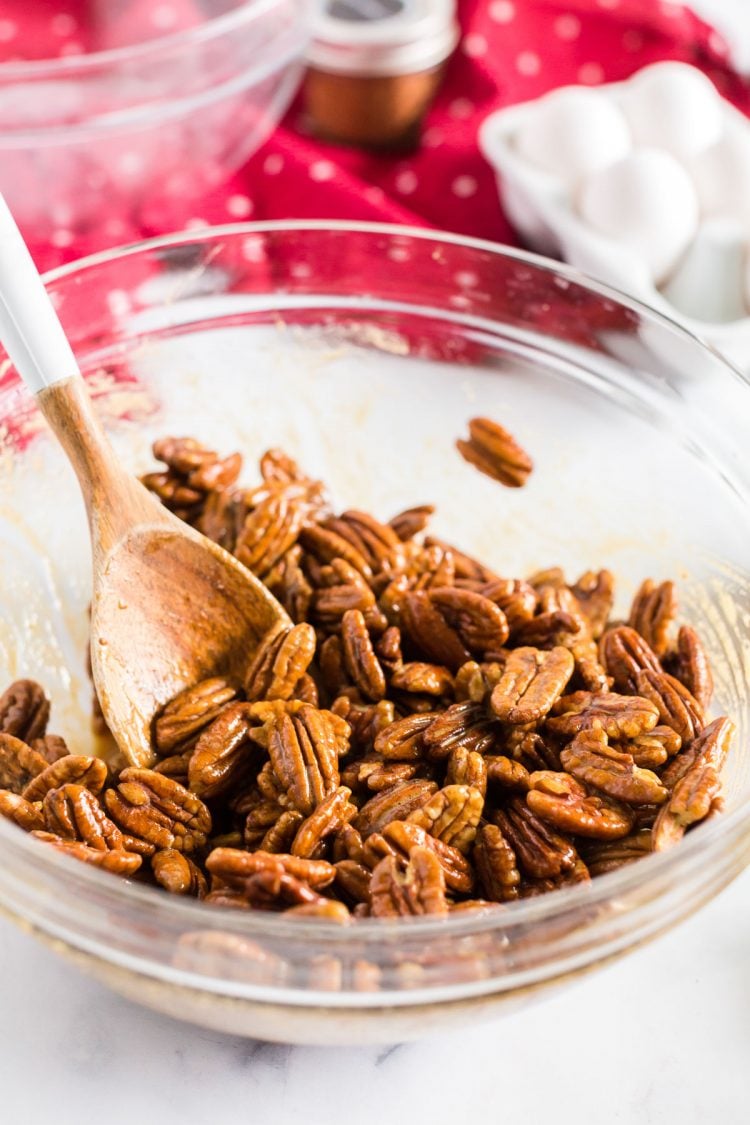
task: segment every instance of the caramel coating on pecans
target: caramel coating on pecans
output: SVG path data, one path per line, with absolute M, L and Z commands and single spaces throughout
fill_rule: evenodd
M 393 917 L 428 914 L 446 914 L 448 909 L 445 893 L 445 881 L 443 871 L 437 856 L 429 849 L 415 846 L 410 853 L 410 858 L 404 871 L 400 871 L 398 862 L 394 856 L 386 856 L 373 871 L 370 884 L 371 911 L 374 917 Z
M 354 508 L 335 513 L 322 486 L 279 449 L 261 457 L 261 482 L 251 489 L 238 485 L 239 455 L 223 457 L 190 438 L 166 438 L 154 447 L 165 466 L 145 479 L 167 506 L 254 569 L 293 620 L 262 639 L 240 683 L 221 675 L 197 684 L 167 703 L 154 722 L 155 770 L 109 769 L 99 759 L 69 752 L 64 740 L 47 730 L 50 706 L 40 685 L 19 679 L 0 698 L 0 816 L 65 853 L 125 876 L 134 874 L 161 889 L 235 911 L 270 910 L 333 925 L 416 914 L 502 909 L 502 904 L 567 888 L 672 844 L 722 808 L 719 775 L 735 728 L 727 718 L 706 721 L 712 685 L 708 657 L 694 628 L 677 622 L 674 583 L 642 583 L 626 624 L 611 620 L 615 581 L 608 570 L 589 570 L 572 583 L 556 565 L 525 578 L 503 576 L 448 542 L 423 534 L 432 507 L 408 509 L 387 523 Z M 238 979 L 292 978 L 284 958 L 228 934 L 186 934 L 177 958 L 215 954 Z M 477 467 L 512 486 L 524 483 L 532 464 L 506 431 L 485 419 L 473 419 L 465 452 Z M 379 988 L 381 977 L 364 958 L 350 969 L 333 955 L 312 960 L 306 973 L 319 989 Z M 432 953 L 428 942 L 423 954 L 393 970 L 400 987 L 420 986 Z M 480 954 L 460 966 L 473 979 L 486 971 Z
M 27 743 L 44 736 L 50 712 L 50 704 L 42 687 L 34 681 L 26 679 L 13 682 L 0 697 L 0 732 L 11 735 Z
M 469 440 L 457 439 L 456 446 L 464 459 L 486 475 L 509 487 L 517 488 L 524 486 L 533 469 L 533 462 L 511 434 L 499 424 L 487 418 L 474 418 L 469 421 Z
M 558 646 L 546 652 L 532 647 L 522 647 L 514 650 L 509 654 L 499 681 L 492 691 L 490 706 L 493 713 L 503 721 L 515 725 L 534 723 L 545 717 L 562 694 L 574 671 L 575 663 L 573 656 L 567 648 Z
M 7 733 L 0 733 L 0 787 L 21 794 L 33 779 L 46 770 L 48 764 L 45 758 L 19 738 Z
M 110 817 L 122 830 L 159 848 L 172 848 L 189 853 L 201 848 L 206 842 L 212 825 L 210 812 L 199 798 L 177 782 L 152 770 L 129 767 L 121 772 L 117 787 L 105 791 L 105 804 Z

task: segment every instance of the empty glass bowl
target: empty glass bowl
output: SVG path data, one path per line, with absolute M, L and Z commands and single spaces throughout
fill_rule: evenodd
M 50 275 L 49 287 L 122 461 L 135 472 L 152 465 L 149 446 L 157 434 L 191 434 L 223 452 L 245 451 L 251 480 L 254 458 L 271 446 L 284 446 L 312 473 L 332 483 L 336 503 L 370 509 L 385 519 L 412 503 L 437 502 L 433 530 L 511 576 L 557 563 L 572 577 L 605 565 L 617 574 L 617 610 L 624 612 L 641 577 L 676 578 L 684 616 L 698 627 L 712 655 L 717 683 L 714 714 L 729 713 L 739 728 L 726 772 L 726 814 L 690 832 L 682 844 L 582 886 L 484 912 L 393 922 L 363 920 L 351 925 L 214 909 L 116 879 L 66 858 L 1 821 L 0 906 L 26 928 L 123 994 L 159 1010 L 233 1033 L 297 1042 L 393 1041 L 514 1007 L 603 963 L 674 925 L 718 892 L 750 860 L 750 769 L 748 762 L 750 465 L 746 456 L 750 390 L 744 378 L 675 324 L 557 264 L 485 243 L 393 227 L 289 223 L 235 226 L 166 238 L 92 258 Z M 84 512 L 72 473 L 7 364 L 0 380 L 0 669 L 3 681 L 26 675 L 45 683 L 53 699 L 52 727 L 83 752 L 89 747 L 90 692 L 84 668 L 90 567 Z M 508 491 L 462 462 L 453 445 L 475 415 L 488 415 L 509 428 L 534 457 L 535 471 L 524 490 Z
M 183 23 L 154 37 L 150 6 L 133 0 L 92 6 L 94 52 L 54 59 L 10 61 L 0 64 L 0 189 L 25 232 L 36 241 L 67 245 L 78 239 L 121 241 L 125 230 L 170 228 L 191 215 L 192 204 L 231 175 L 264 141 L 285 110 L 299 82 L 308 35 L 305 0 L 202 0 L 200 6 L 180 5 Z

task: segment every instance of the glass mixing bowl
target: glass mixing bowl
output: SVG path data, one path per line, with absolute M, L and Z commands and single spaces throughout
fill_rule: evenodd
M 165 4 L 157 8 L 132 0 L 90 6 L 92 53 L 48 59 L 10 61 L 0 64 L 0 190 L 27 236 L 62 248 L 80 240 L 92 246 L 121 241 L 132 229 L 168 230 L 191 215 L 195 201 L 223 182 L 261 145 L 283 114 L 299 82 L 308 35 L 305 0 L 201 0 L 200 5 L 182 4 L 177 25 L 164 29 Z
M 136 1001 L 213 1028 L 272 1040 L 328 1043 L 400 1040 L 514 1007 L 615 957 L 673 926 L 718 893 L 750 860 L 749 669 L 750 665 L 748 383 L 709 349 L 661 316 L 555 263 L 485 243 L 395 227 L 289 223 L 234 226 L 157 240 L 89 259 L 48 276 L 49 287 L 122 462 L 135 472 L 152 464 L 148 446 L 157 434 L 191 434 L 225 452 L 241 448 L 250 462 L 268 447 L 281 444 L 333 487 L 335 500 L 388 517 L 412 503 L 438 502 L 433 529 L 510 576 L 558 563 L 571 575 L 606 565 L 618 575 L 617 609 L 623 611 L 642 576 L 677 579 L 684 616 L 698 627 L 713 657 L 717 686 L 714 713 L 729 713 L 739 725 L 735 748 L 725 770 L 727 813 L 691 832 L 681 845 L 579 887 L 488 911 L 389 923 L 363 920 L 353 926 L 211 909 L 86 868 L 0 821 L 0 904 L 6 913 L 77 964 Z M 0 599 L 2 680 L 28 675 L 45 683 L 53 699 L 53 727 L 84 752 L 89 745 L 90 692 L 84 668 L 90 565 L 83 506 L 71 471 L 7 364 L 0 379 Z M 462 462 L 453 444 L 474 414 L 502 420 L 532 454 L 536 468 L 525 490 L 506 490 Z

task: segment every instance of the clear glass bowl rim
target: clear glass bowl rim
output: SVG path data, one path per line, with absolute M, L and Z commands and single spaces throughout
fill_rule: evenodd
M 148 61 L 150 57 L 183 44 L 187 46 L 211 41 L 232 33 L 268 10 L 278 6 L 284 0 L 247 0 L 223 15 L 207 19 L 199 25 L 153 37 L 141 43 L 78 55 L 55 58 L 17 61 L 0 63 L 0 80 L 35 81 L 84 76 L 89 72 L 134 61 Z
M 499 929 L 507 933 L 541 920 L 550 922 L 574 910 L 608 902 L 695 863 L 701 864 L 750 834 L 750 800 L 738 808 L 699 826 L 675 847 L 597 877 L 591 883 L 505 904 L 500 909 L 460 912 L 448 917 L 405 918 L 396 920 L 360 919 L 347 928 L 333 922 L 309 918 L 285 919 L 284 915 L 260 911 L 247 913 L 215 908 L 123 881 L 45 847 L 0 817 L 0 842 L 33 862 L 36 868 L 69 879 L 74 873 L 80 886 L 94 896 L 116 894 L 119 901 L 153 908 L 156 901 L 179 923 L 201 929 L 212 919 L 223 929 L 249 938 L 322 939 L 335 935 L 337 942 L 377 939 L 387 927 L 389 933 L 407 929 L 410 936 L 459 938 Z M 750 379 L 726 360 L 718 351 L 672 319 L 651 309 L 648 305 L 553 259 L 487 240 L 400 224 L 323 220 L 276 220 L 227 224 L 150 238 L 93 254 L 47 272 L 42 279 L 49 285 L 96 267 L 133 256 L 189 244 L 198 246 L 217 238 L 243 238 L 264 232 L 347 231 L 411 238 L 434 243 L 456 245 L 523 262 L 575 284 L 636 313 L 639 318 L 662 326 L 701 350 L 712 354 L 730 377 L 739 381 L 750 398 Z

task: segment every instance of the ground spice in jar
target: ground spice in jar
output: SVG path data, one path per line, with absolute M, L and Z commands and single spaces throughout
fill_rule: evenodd
M 305 82 L 305 101 L 311 124 L 317 135 L 336 142 L 378 148 L 407 148 L 417 141 L 422 120 L 438 88 L 445 63 L 459 39 L 454 0 L 325 0 L 315 19 Z

